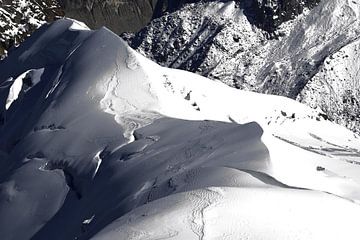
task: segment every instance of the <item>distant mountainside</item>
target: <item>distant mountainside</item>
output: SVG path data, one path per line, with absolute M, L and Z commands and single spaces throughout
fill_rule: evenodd
M 328 118 L 343 125 L 356 132 L 360 132 L 360 117 L 359 62 L 358 50 L 360 35 L 360 1 L 329 0 L 329 1 L 273 1 L 205 1 L 187 4 L 174 11 L 154 20 L 146 27 L 135 35 L 123 35 L 135 49 L 163 66 L 191 71 L 223 82 L 234 87 L 264 93 L 281 95 L 296 99 L 313 107 L 319 107 L 324 111 Z
M 202 1 L 196 0 L 179 0 L 175 1 L 167 0 L 135 0 L 131 1 L 125 0 L 33 0 L 26 1 L 18 0 L 0 0 L 0 55 L 3 55 L 6 49 L 21 42 L 28 35 L 45 22 L 51 22 L 57 17 L 64 16 L 79 20 L 83 22 L 93 29 L 106 26 L 114 32 L 118 34 L 125 32 L 137 32 L 150 22 L 152 19 L 160 17 L 167 13 L 172 13 L 188 3 L 216 2 L 213 0 Z M 242 0 L 237 3 L 246 9 L 245 13 L 250 21 L 257 26 L 270 32 L 274 32 L 277 26 L 301 13 L 305 7 L 312 7 L 320 0 L 290 0 L 262 1 Z
M 57 0 L 64 10 L 67 17 L 73 18 L 81 21 L 85 23 L 90 27 L 94 29 L 104 26 L 119 34 L 126 31 L 135 32 L 142 28 L 152 19 L 158 0 L 115 0 Z

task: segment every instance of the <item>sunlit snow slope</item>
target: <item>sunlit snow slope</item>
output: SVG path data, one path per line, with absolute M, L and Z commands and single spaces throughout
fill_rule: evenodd
M 323 113 L 286 98 L 237 90 L 220 83 L 188 72 L 163 68 L 138 54 L 127 46 L 123 40 L 105 28 L 90 32 L 83 24 L 67 20 L 61 20 L 42 27 L 0 64 L 0 227 L 1 239 L 12 240 L 38 239 L 240 239 L 358 239 L 360 232 L 358 225 L 360 213 L 360 138 L 345 128 L 325 120 Z

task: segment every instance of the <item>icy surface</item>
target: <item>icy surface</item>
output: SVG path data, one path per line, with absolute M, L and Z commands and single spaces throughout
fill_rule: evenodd
M 87 30 L 70 20 L 65 19 L 42 27 L 0 64 L 0 230 L 2 239 L 20 240 L 29 239 L 262 239 L 357 239 L 360 233 L 357 226 L 360 210 L 360 137 L 343 127 L 326 120 L 323 112 L 284 97 L 242 91 L 192 73 L 162 67 L 135 52 L 120 38 L 105 28 L 94 31 Z M 23 84 L 18 96 L 6 107 L 11 91 L 16 81 Z

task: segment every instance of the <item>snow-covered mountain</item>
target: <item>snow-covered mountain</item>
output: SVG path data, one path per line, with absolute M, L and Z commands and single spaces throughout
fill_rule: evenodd
M 56 0 L 0 0 L 0 58 L 5 55 L 10 47 L 16 46 L 20 43 L 35 30 L 43 24 L 47 22 L 52 21 L 58 16 L 62 16 L 63 13 Z
M 255 93 L 236 89 L 193 73 L 161 67 L 133 50 L 120 38 L 104 27 L 93 32 L 81 23 L 64 19 L 42 27 L 0 63 L 0 238 L 7 240 L 42 239 L 223 239 L 357 239 L 360 233 L 358 222 L 360 214 L 360 137 L 347 129 L 326 120 L 324 113 L 285 97 Z
M 242 89 L 285 96 L 298 100 L 310 106 L 321 108 L 330 119 L 347 127 L 356 132 L 360 132 L 360 96 L 358 72 L 359 60 L 357 50 L 359 46 L 360 29 L 359 22 L 360 0 L 295 1 L 245 1 L 203 1 L 184 5 L 179 9 L 154 20 L 134 37 L 127 37 L 132 47 L 163 66 L 188 70 L 223 82 L 231 86 Z

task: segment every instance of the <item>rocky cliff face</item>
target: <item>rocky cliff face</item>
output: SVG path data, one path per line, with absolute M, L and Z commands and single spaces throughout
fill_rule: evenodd
M 103 26 L 107 27 L 116 33 L 121 33 L 126 31 L 135 32 L 139 30 L 147 24 L 152 18 L 158 0 L 104 0 L 58 0 L 61 5 L 64 9 L 67 17 L 73 18 L 82 21 L 92 28 L 98 28 Z
M 360 119 L 360 40 L 358 39 L 342 48 L 338 51 L 325 59 L 324 63 L 316 74 L 308 83 L 296 99 L 313 107 L 319 107 L 328 113 L 329 117 L 350 129 L 356 129 L 359 133 Z

